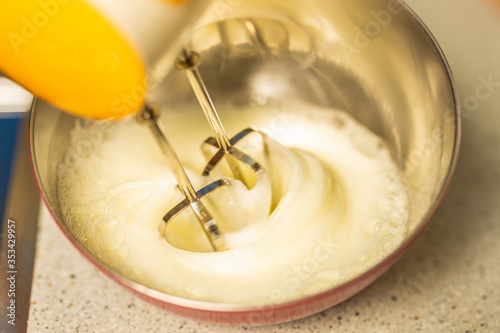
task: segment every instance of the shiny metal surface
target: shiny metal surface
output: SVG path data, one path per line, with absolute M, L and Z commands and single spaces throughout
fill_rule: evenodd
M 226 160 L 230 170 L 232 178 L 238 179 L 239 180 L 246 184 L 246 183 L 237 161 L 232 158 L 229 153 L 231 146 L 229 139 L 224 128 L 200 74 L 198 68 L 200 61 L 199 53 L 184 50 L 183 54 L 175 60 L 176 69 L 185 73 L 200 105 L 211 128 L 218 145 L 224 154 L 222 156 L 227 157 Z
M 214 182 L 210 184 L 198 191 L 195 190 L 178 156 L 168 140 L 163 126 L 159 119 L 160 115 L 160 110 L 155 106 L 145 105 L 143 109 L 139 111 L 136 117 L 140 122 L 148 124 L 152 133 L 159 145 L 163 154 L 167 161 L 168 165 L 177 181 L 178 187 L 184 196 L 186 198 L 173 208 L 169 210 L 163 219 L 165 223 L 160 225 L 160 234 L 166 237 L 167 227 L 168 222 L 188 207 L 191 209 L 203 230 L 212 247 L 213 251 L 221 251 L 225 249 L 225 243 L 224 236 L 221 232 L 215 220 L 200 199 L 205 195 L 219 187 L 227 184 L 223 182 Z
M 138 296 L 175 313 L 203 320 L 223 323 L 257 325 L 287 321 L 319 312 L 348 298 L 374 281 L 400 256 L 428 223 L 447 189 L 456 161 L 459 146 L 460 124 L 458 101 L 450 70 L 436 42 L 416 16 L 402 2 L 381 0 L 307 1 L 273 1 L 256 0 L 240 2 L 225 12 L 215 11 L 204 18 L 193 33 L 190 47 L 201 54 L 203 61 L 199 69 L 216 106 L 228 102 L 235 107 L 264 105 L 281 108 L 284 100 L 296 98 L 321 106 L 343 109 L 386 141 L 408 188 L 410 207 L 410 232 L 405 243 L 383 262 L 352 281 L 323 293 L 293 302 L 263 308 L 248 304 L 224 304 L 187 300 L 154 291 L 116 274 L 100 264 L 91 253 L 85 254 L 97 267 Z M 63 230 L 68 234 L 58 206 L 57 174 L 75 163 L 66 148 L 71 129 L 75 126 L 75 118 L 37 100 L 34 106 L 31 121 L 31 146 L 33 163 L 40 189 L 49 208 Z M 183 74 L 172 72 L 151 94 L 151 99 L 165 110 L 179 111 L 183 105 L 196 103 Z M 82 120 L 81 125 L 96 129 L 96 133 L 104 133 L 107 125 Z M 71 240 L 85 253 L 85 248 L 77 241 Z M 219 109 L 220 116 L 224 117 L 224 110 Z M 98 140 L 88 141 L 98 145 Z M 83 150 L 77 158 L 85 155 Z
M 210 175 L 214 169 L 222 160 L 227 154 L 236 161 L 240 162 L 254 173 L 254 176 L 259 176 L 265 173 L 265 171 L 259 163 L 251 157 L 235 146 L 237 144 L 246 137 L 252 134 L 256 134 L 264 138 L 266 134 L 253 128 L 246 128 L 238 133 L 230 139 L 228 139 L 229 144 L 229 148 L 226 152 L 220 146 L 217 140 L 213 137 L 209 137 L 202 145 L 202 150 L 208 162 L 205 167 L 202 174 L 206 176 Z M 255 185 L 256 179 L 252 179 L 253 183 L 249 182 L 248 175 L 243 176 L 241 173 L 241 177 L 246 179 L 244 183 L 250 188 Z M 264 143 L 263 148 L 265 152 L 267 151 Z M 213 152 L 209 151 L 213 150 Z

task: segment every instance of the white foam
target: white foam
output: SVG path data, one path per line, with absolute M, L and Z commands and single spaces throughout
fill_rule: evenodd
M 232 201 L 231 209 L 224 211 L 236 225 L 228 236 L 231 250 L 215 253 L 191 252 L 175 248 L 159 234 L 158 229 L 166 212 L 182 199 L 174 179 L 148 130 L 132 121 L 117 124 L 103 132 L 103 139 L 87 147 L 88 152 L 61 172 L 58 182 L 60 205 L 71 233 L 104 263 L 127 277 L 158 290 L 184 297 L 212 301 L 261 304 L 279 303 L 328 289 L 359 275 L 386 257 L 405 239 L 407 231 L 407 197 L 396 168 L 383 141 L 343 112 L 294 103 L 281 110 L 274 110 L 264 107 L 249 109 L 219 108 L 226 129 L 232 134 L 250 125 L 260 128 L 289 149 L 275 142 L 269 142 L 270 159 L 264 160 L 259 139 L 242 143 L 242 148 L 264 164 L 272 182 L 273 197 L 269 197 L 269 178 L 261 179 L 252 193 L 241 188 L 224 190 L 216 200 L 217 206 Z M 206 184 L 208 180 L 197 175 L 205 163 L 198 146 L 211 133 L 198 109 L 168 114 L 163 117 L 168 134 L 196 186 Z M 77 127 L 68 151 L 74 150 L 85 138 L 85 128 Z M 269 207 L 275 208 L 270 217 L 265 220 Z M 241 220 L 235 217 L 247 212 Z M 253 217 L 248 212 L 256 212 Z

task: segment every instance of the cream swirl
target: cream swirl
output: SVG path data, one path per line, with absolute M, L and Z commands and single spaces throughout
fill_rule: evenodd
M 395 166 L 381 141 L 341 112 L 335 114 L 344 120 L 341 129 L 322 115 L 311 118 L 312 110 L 307 118 L 296 115 L 289 134 L 310 135 L 301 148 L 287 148 L 269 137 L 265 139 L 266 154 L 260 149 L 261 145 L 244 148 L 263 164 L 266 172 L 249 191 L 240 181 L 230 180 L 232 184 L 219 190 L 206 200 L 227 238 L 229 250 L 221 252 L 205 252 L 208 244 L 200 227 L 181 218 L 168 227 L 167 240 L 159 234 L 158 228 L 165 213 L 182 199 L 172 175 L 146 129 L 134 123 L 117 123 L 107 139 L 78 164 L 59 178 L 58 188 L 61 208 L 71 233 L 102 262 L 122 275 L 160 291 L 188 298 L 220 302 L 259 304 L 280 303 L 325 290 L 355 277 L 381 260 L 405 239 L 407 214 L 405 189 L 398 179 Z M 189 152 L 185 162 L 194 185 L 198 188 L 221 176 L 202 177 L 198 174 L 203 162 L 196 153 Z M 368 154 L 358 147 L 361 136 L 377 149 Z M 188 119 L 193 114 L 185 113 L 173 117 L 180 121 Z M 299 133 L 297 129 L 309 126 L 316 132 Z M 339 145 L 337 152 L 325 148 L 325 143 Z M 172 131 L 173 140 L 182 138 L 182 134 Z M 259 112 L 252 112 L 255 122 L 259 123 Z

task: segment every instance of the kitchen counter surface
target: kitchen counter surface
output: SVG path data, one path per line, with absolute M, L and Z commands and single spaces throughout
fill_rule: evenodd
M 193 321 L 160 310 L 134 297 L 99 272 L 74 249 L 57 228 L 46 210 L 42 209 L 39 228 L 35 269 L 28 328 L 28 332 L 177 332 L 181 333 L 204 332 L 410 332 L 500 332 L 500 13 L 476 0 L 412 0 L 408 2 L 427 24 L 441 45 L 452 67 L 461 99 L 465 103 L 471 100 L 482 80 L 490 80 L 490 97 L 480 100 L 477 110 L 466 104 L 464 108 L 462 148 L 454 180 L 444 201 L 430 225 L 396 264 L 375 283 L 352 298 L 337 306 L 312 317 L 280 325 L 261 327 L 225 327 Z

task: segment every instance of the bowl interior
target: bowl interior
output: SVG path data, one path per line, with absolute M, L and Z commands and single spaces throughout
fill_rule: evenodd
M 190 47 L 202 55 L 200 71 L 222 118 L 229 108 L 249 105 L 254 107 L 271 106 L 286 113 L 286 100 L 298 99 L 318 106 L 343 110 L 385 140 L 407 186 L 410 205 L 409 232 L 406 245 L 412 241 L 427 222 L 443 194 L 455 162 L 459 136 L 459 121 L 456 97 L 449 69 L 444 58 L 432 37 L 411 11 L 398 1 L 331 1 L 311 0 L 306 3 L 299 1 L 239 1 L 228 7 L 215 7 L 200 23 L 193 33 Z M 57 187 L 58 173 L 65 172 L 86 155 L 89 147 L 100 144 L 112 123 L 100 123 L 75 117 L 61 111 L 42 101 L 35 101 L 31 117 L 31 146 L 34 169 L 40 190 L 51 212 L 66 233 L 65 220 L 59 209 Z M 195 103 L 191 89 L 184 75 L 171 71 L 162 82 L 156 82 L 155 78 L 162 77 L 162 64 L 150 70 L 153 87 L 150 98 L 161 105 L 167 117 L 169 112 L 180 112 L 185 105 Z M 71 131 L 76 126 L 90 127 L 92 135 L 82 141 L 78 149 L 67 149 Z M 135 286 L 140 292 L 153 298 L 163 297 L 147 289 Z M 175 303 L 183 301 L 167 295 L 165 302 Z M 102 266 L 93 253 L 86 253 L 98 266 Z M 206 307 L 202 303 L 190 302 L 188 307 Z M 85 247 L 69 235 L 73 242 L 85 252 Z M 269 122 L 276 115 L 269 114 Z

